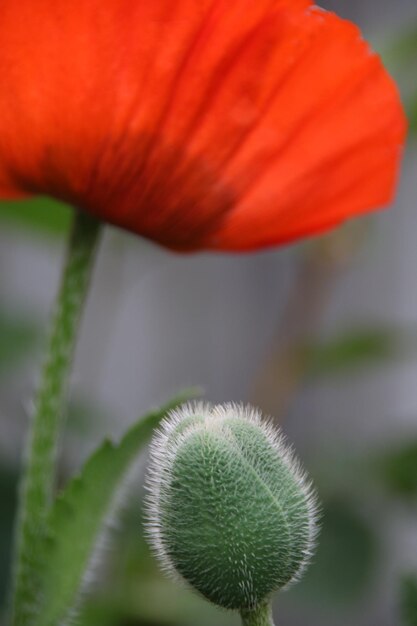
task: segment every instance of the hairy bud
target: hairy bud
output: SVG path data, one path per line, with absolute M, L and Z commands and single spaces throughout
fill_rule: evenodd
M 208 599 L 219 606 L 246 612 L 264 604 L 271 594 L 299 578 L 310 558 L 316 534 L 316 498 L 299 465 L 276 428 L 262 419 L 255 409 L 236 405 L 214 406 L 198 404 L 183 406 L 171 413 L 155 436 L 151 446 L 151 459 L 147 482 L 149 492 L 147 529 L 151 544 L 166 571 L 178 575 Z

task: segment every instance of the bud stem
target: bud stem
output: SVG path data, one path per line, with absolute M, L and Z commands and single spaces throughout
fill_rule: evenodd
M 74 349 L 76 343 L 81 315 L 88 290 L 100 228 L 100 224 L 96 219 L 77 212 L 69 240 L 67 253 L 55 306 L 44 363 L 35 400 L 28 441 L 28 446 L 20 495 L 19 509 L 16 528 L 16 546 L 14 568 L 13 626 L 25 626 L 30 623 L 39 591 L 36 579 L 39 572 L 39 556 L 38 542 L 44 535 L 47 514 L 52 501 L 55 482 L 55 466 L 61 428 Z
M 245 611 L 241 611 L 242 625 L 245 626 L 274 626 L 272 615 L 272 605 L 269 601 L 260 605 L 254 609 Z

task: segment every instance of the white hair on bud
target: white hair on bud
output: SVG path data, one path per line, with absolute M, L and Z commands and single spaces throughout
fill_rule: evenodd
M 320 516 L 315 489 L 296 457 L 292 447 L 287 442 L 280 428 L 275 425 L 270 418 L 264 418 L 259 410 L 249 405 L 230 403 L 215 406 L 204 402 L 190 402 L 170 411 L 156 432 L 150 445 L 150 460 L 145 485 L 147 493 L 145 500 L 147 519 L 145 531 L 152 550 L 159 561 L 164 572 L 179 582 L 184 581 L 177 571 L 167 551 L 161 525 L 161 507 L 167 494 L 167 487 L 170 483 L 172 467 L 177 451 L 190 435 L 203 427 L 207 430 L 224 428 L 224 422 L 230 418 L 241 419 L 258 427 L 267 439 L 281 460 L 293 476 L 305 499 L 308 513 L 308 540 L 303 555 L 303 559 L 296 573 L 284 587 L 286 589 L 300 578 L 311 560 L 319 530 L 318 521 Z M 186 420 L 199 417 L 203 419 L 188 425 L 170 441 L 177 428 Z

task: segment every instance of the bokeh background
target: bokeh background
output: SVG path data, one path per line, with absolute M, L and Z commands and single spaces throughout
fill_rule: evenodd
M 319 550 L 304 582 L 277 598 L 277 623 L 288 626 L 417 625 L 417 151 L 413 133 L 417 128 L 417 5 L 415 0 L 335 0 L 320 4 L 356 21 L 384 58 L 399 83 L 410 118 L 411 130 L 398 197 L 393 209 L 347 225 L 331 235 L 283 249 L 245 256 L 205 255 L 178 257 L 148 243 L 108 227 L 102 246 L 78 348 L 71 393 L 71 407 L 60 463 L 60 480 L 62 485 L 106 434 L 117 438 L 132 420 L 186 386 L 202 384 L 209 401 L 251 401 L 279 421 L 316 482 L 323 504 L 324 517 Z M 0 203 L 0 604 L 4 612 L 18 473 L 30 405 L 48 317 L 57 284 L 70 214 L 70 209 L 43 199 L 25 203 Z M 162 578 L 145 544 L 141 522 L 141 469 L 107 553 L 101 576 L 87 598 L 88 611 L 83 626 L 178 626 L 236 624 L 236 620 Z

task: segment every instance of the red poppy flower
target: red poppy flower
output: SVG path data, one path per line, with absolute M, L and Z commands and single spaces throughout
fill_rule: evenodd
M 354 25 L 301 0 L 2 0 L 0 7 L 0 194 L 3 198 L 48 193 L 112 223 L 176 249 L 215 248 L 229 250 L 254 249 L 323 231 L 347 218 L 390 202 L 393 193 L 405 131 L 405 120 L 395 85 Z

